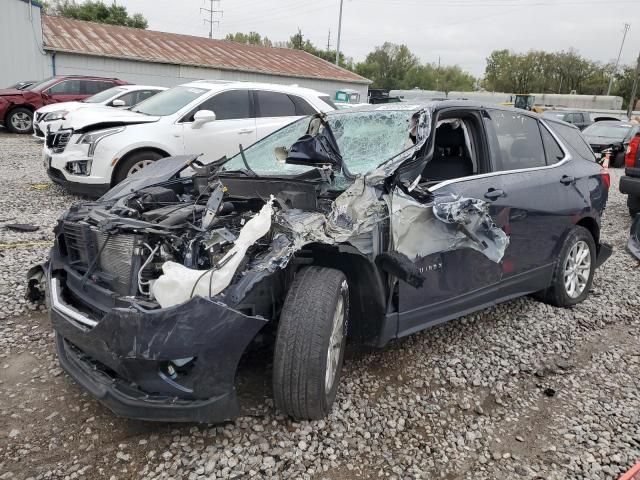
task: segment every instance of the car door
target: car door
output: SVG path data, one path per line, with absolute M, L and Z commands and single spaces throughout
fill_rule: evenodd
M 303 98 L 281 92 L 262 90 L 256 90 L 254 93 L 254 100 L 256 107 L 256 116 L 257 138 L 260 139 L 303 116 L 316 113 L 316 110 L 307 103 Z
M 495 189 L 499 189 L 503 194 L 494 199 L 489 199 L 493 208 L 502 208 L 501 226 L 510 237 L 510 243 L 502 263 L 503 272 L 501 296 L 506 297 L 516 296 L 545 288 L 550 280 L 559 245 L 569 227 L 573 224 L 576 214 L 588 206 L 588 200 L 576 185 L 577 180 L 568 148 L 562 147 L 557 135 L 535 117 L 505 110 L 489 110 L 485 121 L 493 152 Z
M 423 287 L 416 288 L 400 280 L 398 294 L 399 299 L 398 336 L 407 335 L 431 325 L 462 315 L 467 312 L 492 304 L 499 297 L 500 283 L 502 276 L 502 265 L 490 259 L 484 254 L 476 249 L 465 247 L 431 254 L 417 259 L 414 263 L 424 278 Z M 437 199 L 479 199 L 487 201 L 484 195 L 497 185 L 495 178 L 491 176 L 490 150 L 480 110 L 466 109 L 459 113 L 466 123 L 470 147 L 475 153 L 474 175 L 449 179 L 429 188 Z M 489 214 L 500 227 L 504 217 L 504 206 L 489 204 Z M 423 241 L 427 243 L 435 241 L 433 236 L 425 232 Z M 434 149 L 438 146 L 438 129 L 435 130 Z M 446 113 L 450 116 L 459 114 L 455 111 Z M 430 210 L 430 205 L 426 204 L 426 209 Z
M 82 94 L 82 87 L 81 80 L 77 79 L 71 79 L 67 80 L 64 80 L 52 86 L 44 92 L 46 95 L 47 103 L 57 103 L 75 101 L 86 97 L 87 96 Z
M 243 89 L 229 90 L 218 93 L 201 103 L 182 119 L 184 153 L 189 154 L 202 154 L 201 161 L 210 162 L 218 159 L 225 155 L 229 157 L 239 152 L 239 144 L 246 148 L 257 140 L 255 119 L 251 91 Z M 216 119 L 198 127 L 193 121 L 195 113 L 201 110 L 209 110 L 215 113 Z

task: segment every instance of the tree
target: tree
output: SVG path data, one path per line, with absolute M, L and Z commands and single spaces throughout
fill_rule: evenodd
M 225 38 L 227 40 L 247 44 L 263 46 L 268 47 L 272 47 L 273 45 L 272 41 L 267 37 L 262 37 L 259 33 L 255 32 L 251 32 L 248 34 L 239 32 L 232 34 L 227 34 Z
M 374 51 L 368 54 L 364 62 L 357 64 L 355 68 L 357 73 L 372 80 L 374 87 L 392 89 L 402 85 L 405 76 L 410 70 L 419 66 L 419 60 L 409 49 L 406 45 L 397 45 L 386 41 L 381 47 L 376 47 Z
M 126 7 L 115 4 L 107 5 L 102 1 L 97 1 L 89 0 L 79 4 L 72 0 L 55 0 L 52 2 L 45 2 L 44 5 L 45 14 L 54 15 L 82 20 L 130 27 L 144 29 L 148 28 L 148 23 L 142 14 L 138 13 L 131 15 L 128 14 Z

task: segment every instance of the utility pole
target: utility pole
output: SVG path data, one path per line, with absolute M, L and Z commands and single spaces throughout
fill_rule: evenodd
M 206 23 L 209 23 L 210 27 L 209 32 L 209 38 L 212 39 L 213 37 L 213 26 L 215 23 L 218 27 L 221 21 L 217 20 L 214 20 L 214 14 L 220 13 L 219 14 L 223 15 L 223 10 L 220 10 L 220 3 L 219 5 L 220 0 L 210 0 L 210 8 L 201 7 L 200 10 L 201 14 L 204 10 L 204 12 L 209 13 L 209 19 L 202 20 Z M 216 2 L 218 9 L 214 8 L 214 2 Z
M 339 65 L 340 52 L 341 30 L 342 23 L 343 5 L 343 0 L 340 0 L 339 17 L 339 21 L 337 39 L 336 60 L 334 64 Z
M 640 54 L 638 57 L 637 63 L 631 95 L 627 112 L 627 117 L 631 118 L 634 108 L 636 100 L 638 85 L 640 74 Z
M 438 60 L 438 64 L 436 82 L 436 91 L 440 91 L 440 72 L 441 62 L 441 58 L 439 55 Z
M 331 31 L 330 28 L 328 32 L 327 49 L 327 53 L 331 52 L 330 51 L 330 49 L 331 43 L 330 45 L 331 35 Z
M 630 28 L 630 24 L 626 23 L 624 25 L 624 30 L 623 37 L 619 52 L 615 66 L 613 71 L 611 75 L 607 91 L 607 96 L 610 95 L 615 75 L 617 72 L 622 52 L 628 31 Z

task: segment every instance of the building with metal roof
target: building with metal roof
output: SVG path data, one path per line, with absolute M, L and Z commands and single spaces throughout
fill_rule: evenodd
M 257 46 L 222 40 L 96 23 L 42 14 L 38 3 L 21 0 L 0 0 L 0 9 L 3 13 L 0 28 L 0 66 L 11 65 L 13 68 L 0 68 L 0 88 L 23 79 L 39 79 L 55 75 L 90 75 L 116 77 L 135 83 L 172 86 L 198 79 L 248 81 L 298 85 L 318 90 L 333 95 L 338 90 L 350 88 L 360 92 L 365 99 L 370 81 L 354 73 L 300 50 Z

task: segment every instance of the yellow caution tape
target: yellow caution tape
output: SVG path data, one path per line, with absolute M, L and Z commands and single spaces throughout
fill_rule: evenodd
M 35 184 L 31 184 L 30 188 L 34 190 L 39 190 L 39 191 L 48 189 L 51 187 L 51 183 L 33 183 Z

